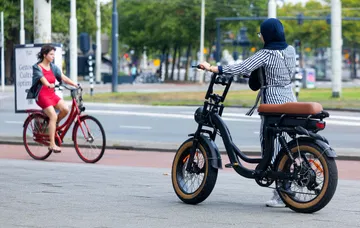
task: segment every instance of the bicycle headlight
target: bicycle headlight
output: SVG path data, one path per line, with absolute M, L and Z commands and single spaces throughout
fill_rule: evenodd
M 196 122 L 200 124 L 204 124 L 206 122 L 206 118 L 204 114 L 203 113 L 203 107 L 199 107 L 199 109 L 198 107 L 194 114 L 194 118 Z

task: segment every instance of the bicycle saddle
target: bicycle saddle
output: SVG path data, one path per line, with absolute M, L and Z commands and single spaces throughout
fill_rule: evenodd
M 290 114 L 311 115 L 320 114 L 323 110 L 323 108 L 321 104 L 316 102 L 288 102 L 290 103 L 278 104 L 260 104 L 258 111 L 260 113 L 273 113 Z

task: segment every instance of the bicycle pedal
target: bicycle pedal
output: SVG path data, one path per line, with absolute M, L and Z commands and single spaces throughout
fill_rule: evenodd
M 234 164 L 230 163 L 229 164 L 225 164 L 225 168 L 233 168 L 235 166 L 239 166 L 239 164 L 237 163 L 232 163 Z

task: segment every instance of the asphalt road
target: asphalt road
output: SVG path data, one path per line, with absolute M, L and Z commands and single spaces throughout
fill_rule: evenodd
M 209 198 L 199 205 L 186 205 L 178 199 L 172 188 L 169 168 L 158 168 L 92 165 L 73 163 L 50 162 L 0 159 L 0 204 L 1 210 L 0 221 L 1 227 L 11 228 L 16 227 L 58 227 L 67 228 L 84 227 L 88 228 L 135 227 L 265 227 L 358 227 L 360 223 L 360 196 L 358 192 L 360 181 L 340 180 L 334 197 L 330 203 L 320 211 L 311 215 L 296 213 L 287 208 L 266 208 L 263 203 L 271 197 L 271 189 L 258 187 L 254 181 L 242 178 L 232 172 L 220 171 L 215 188 Z
M 94 116 L 100 120 L 106 132 L 106 136 L 108 141 L 108 145 L 120 145 L 125 142 L 128 144 L 159 144 L 170 145 L 176 148 L 186 139 L 188 134 L 194 132 L 197 126 L 193 118 L 193 114 L 197 107 L 173 107 L 126 105 L 85 103 L 86 109 L 85 113 Z M 340 112 L 332 111 L 330 113 L 331 117 L 327 119 L 327 128 L 320 133 L 327 138 L 332 146 L 336 149 L 341 149 L 358 150 L 359 144 L 358 140 L 360 133 L 360 115 L 356 112 Z M 259 148 L 259 132 L 260 118 L 256 113 L 250 117 L 244 115 L 248 109 L 236 108 L 225 108 L 223 116 L 232 134 L 233 139 L 240 148 Z M 9 93 L 5 93 L 0 99 L 0 136 L 11 137 L 22 137 L 22 126 L 27 114 L 14 114 L 14 97 Z M 224 148 L 222 142 L 218 136 L 217 141 L 219 148 Z M 69 132 L 67 136 L 72 136 Z
M 186 139 L 188 134 L 195 131 L 197 126 L 193 118 L 193 113 L 197 107 L 163 107 L 105 104 L 95 104 L 85 103 L 87 109 L 85 114 L 89 114 L 94 116 L 100 120 L 106 132 L 108 142 L 107 145 L 131 145 L 144 147 L 148 146 L 156 148 L 162 147 L 168 149 L 168 148 L 175 149 Z M 360 112 L 340 112 L 330 111 L 331 117 L 327 119 L 327 126 L 325 130 L 320 133 L 324 136 L 327 137 L 330 143 L 336 150 L 356 152 L 360 153 L 358 139 L 360 132 Z M 252 117 L 244 116 L 248 109 L 232 108 L 225 108 L 224 115 L 224 119 L 232 133 L 233 139 L 240 149 L 247 150 L 259 150 L 259 130 L 260 120 L 256 112 Z M 0 92 L 0 139 L 4 137 L 17 137 L 21 140 L 22 132 L 22 126 L 27 114 L 14 114 L 14 94 L 12 86 L 6 86 L 6 92 Z M 181 92 L 206 90 L 207 85 L 146 84 L 139 84 L 135 85 L 127 84 L 123 84 L 118 86 L 118 91 L 155 92 L 163 91 L 166 97 L 166 92 L 175 91 Z M 111 85 L 108 84 L 104 85 L 96 85 L 95 90 L 99 92 L 109 91 Z M 248 89 L 246 84 L 233 83 L 231 90 L 239 90 Z M 358 85 L 360 81 L 343 82 L 344 87 Z M 331 87 L 331 82 L 319 82 L 316 87 Z M 220 149 L 224 148 L 222 141 L 218 137 L 216 141 Z M 85 92 L 88 92 L 88 86 L 85 81 L 83 84 Z M 66 139 L 64 143 L 71 143 L 71 140 Z

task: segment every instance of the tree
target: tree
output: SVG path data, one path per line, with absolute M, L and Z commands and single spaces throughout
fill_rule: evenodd
M 13 53 L 14 45 L 19 43 L 20 17 L 20 0 L 0 0 L 0 11 L 4 11 L 4 22 L 5 43 L 6 73 L 7 83 L 12 83 L 13 78 L 11 68 L 11 61 Z M 88 32 L 95 39 L 96 25 L 95 17 L 96 13 L 95 0 L 77 0 L 77 12 L 78 32 Z M 51 1 L 52 13 L 52 33 L 54 34 L 58 33 L 68 37 L 69 31 L 70 5 L 70 0 L 64 0 L 60 1 Z M 24 0 L 24 22 L 26 43 L 33 43 L 33 0 Z M 111 12 L 108 5 L 102 5 L 102 25 L 103 31 L 108 32 L 111 25 Z M 64 38 L 64 44 L 66 47 L 67 38 Z
M 287 37 L 287 42 L 292 43 L 297 39 L 301 40 L 303 44 L 307 46 L 312 48 L 325 47 L 330 45 L 330 25 L 327 24 L 325 20 L 323 21 L 309 21 L 305 20 L 302 25 L 299 25 L 297 21 L 282 21 Z M 285 4 L 278 12 L 279 16 L 296 16 L 302 12 L 305 16 L 322 16 L 324 17 L 328 15 L 330 10 L 329 6 L 320 4 L 322 3 L 313 0 L 308 2 L 307 2 L 305 6 L 301 4 Z

